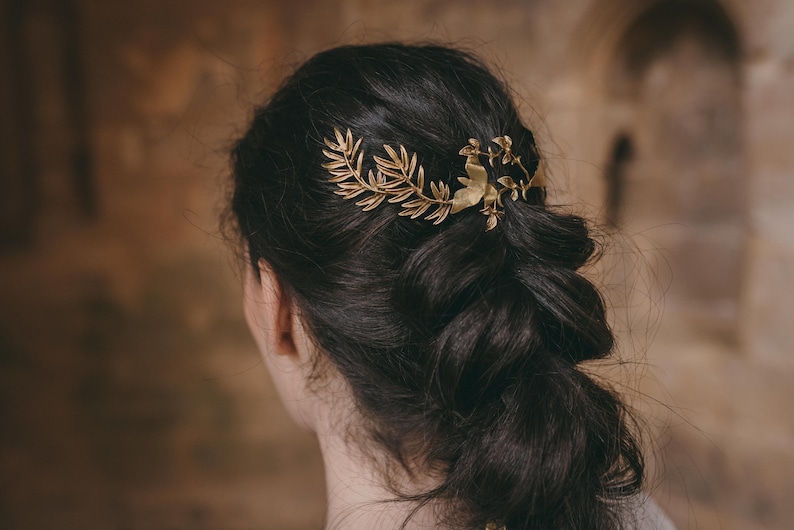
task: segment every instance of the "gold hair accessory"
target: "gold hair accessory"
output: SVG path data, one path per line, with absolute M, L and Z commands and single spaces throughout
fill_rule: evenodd
M 322 151 L 330 161 L 321 165 L 332 175 L 328 182 L 336 183 L 340 189 L 334 192 L 346 199 L 352 199 L 366 193 L 371 194 L 355 203 L 366 211 L 372 210 L 386 200 L 390 203 L 401 203 L 403 209 L 398 215 L 417 218 L 432 210 L 425 218 L 436 224 L 443 222 L 448 215 L 476 205 L 482 200 L 483 208 L 478 211 L 487 216 L 486 231 L 492 230 L 503 216 L 502 195 L 509 192 L 511 200 L 517 200 L 520 194 L 525 201 L 530 187 L 545 187 L 545 177 L 540 163 L 532 176 L 521 162 L 521 157 L 512 153 L 512 139 L 508 136 L 500 136 L 492 140 L 501 148 L 496 152 L 489 146 L 487 152 L 480 151 L 480 142 L 473 138 L 458 153 L 467 157 L 465 167 L 468 177 L 458 177 L 458 181 L 464 185 L 451 196 L 451 188 L 445 182 L 430 182 L 430 196 L 424 192 L 425 177 L 423 165 L 417 163 L 417 153 L 410 156 L 404 146 L 399 145 L 399 152 L 387 144 L 383 146 L 389 158 L 374 156 L 377 171 L 369 170 L 366 180 L 362 174 L 364 152 L 360 148 L 363 137 L 354 142 L 350 128 L 344 136 L 339 129 L 334 128 L 336 142 L 325 137 L 324 142 L 331 149 Z M 509 175 L 496 180 L 502 187 L 498 189 L 488 181 L 487 171 L 479 161 L 479 156 L 487 156 L 492 167 L 495 159 L 501 157 L 501 165 L 517 165 L 527 178 L 516 183 Z

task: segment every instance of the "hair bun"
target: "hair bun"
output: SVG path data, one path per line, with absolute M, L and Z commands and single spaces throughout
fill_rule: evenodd
M 511 214 L 505 216 L 503 229 L 506 238 L 519 263 L 523 261 L 551 266 L 557 266 L 576 271 L 588 262 L 593 256 L 596 246 L 584 219 L 578 216 L 555 211 L 551 206 L 533 207 L 525 204 L 508 202 Z

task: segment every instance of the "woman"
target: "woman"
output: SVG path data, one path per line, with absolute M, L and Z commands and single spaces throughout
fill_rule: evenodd
M 579 370 L 580 363 L 609 356 L 614 345 L 599 292 L 578 272 L 596 249 L 583 219 L 545 205 L 544 163 L 531 132 L 522 124 L 505 86 L 471 55 L 442 47 L 387 44 L 337 48 L 317 55 L 300 67 L 255 115 L 252 124 L 233 149 L 234 194 L 230 205 L 249 263 L 245 302 L 248 322 L 284 403 L 295 419 L 317 434 L 325 463 L 328 498 L 327 528 L 579 529 L 662 528 L 665 523 L 641 497 L 644 461 L 620 398 Z

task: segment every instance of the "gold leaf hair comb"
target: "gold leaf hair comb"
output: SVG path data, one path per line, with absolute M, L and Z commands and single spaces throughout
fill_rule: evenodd
M 383 146 L 389 158 L 374 156 L 377 171 L 369 170 L 365 179 L 362 173 L 364 153 L 360 148 L 363 138 L 359 138 L 354 142 L 350 128 L 344 136 L 339 129 L 334 128 L 335 140 L 323 139 L 328 148 L 322 151 L 329 160 L 321 166 L 330 172 L 329 182 L 336 183 L 340 188 L 334 192 L 347 200 L 369 194 L 355 203 L 366 211 L 372 210 L 386 200 L 390 203 L 400 203 L 403 208 L 399 215 L 414 218 L 422 216 L 435 224 L 443 222 L 449 214 L 454 214 L 482 202 L 483 206 L 479 211 L 487 216 L 486 231 L 493 230 L 504 215 L 502 195 L 509 192 L 511 200 L 517 200 L 521 196 L 525 201 L 530 187 L 545 187 L 545 177 L 540 163 L 532 176 L 522 164 L 521 157 L 512 153 L 512 140 L 508 135 L 492 139 L 500 148 L 496 152 L 489 146 L 487 152 L 481 151 L 479 141 L 473 138 L 458 153 L 466 158 L 465 169 L 469 177 L 457 177 L 462 186 L 451 196 L 450 186 L 441 181 L 430 181 L 430 194 L 425 193 L 425 169 L 418 163 L 416 152 L 410 156 L 404 146 L 399 145 L 399 152 L 387 144 Z M 486 169 L 480 162 L 479 156 L 487 156 L 492 167 L 495 159 L 501 157 L 501 164 L 518 166 L 527 178 L 516 183 L 509 175 L 498 179 L 499 189 L 489 182 Z

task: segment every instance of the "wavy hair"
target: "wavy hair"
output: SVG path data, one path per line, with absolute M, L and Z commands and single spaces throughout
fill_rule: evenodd
M 253 267 L 263 258 L 294 297 L 307 326 L 322 353 L 348 383 L 360 414 L 368 420 L 368 437 L 402 466 L 439 477 L 433 489 L 406 498 L 421 504 L 438 503 L 446 527 L 481 529 L 494 522 L 509 529 L 611 529 L 621 527 L 621 504 L 640 491 L 644 472 L 643 458 L 624 404 L 614 392 L 584 373 L 579 364 L 610 355 L 614 346 L 601 295 L 579 271 L 597 249 L 584 219 L 545 205 L 545 192 L 539 188 L 530 189 L 526 200 L 505 200 L 504 217 L 493 230 L 485 231 L 485 219 L 474 207 L 450 216 L 440 225 L 399 215 L 402 206 L 385 202 L 369 212 L 338 196 L 323 163 L 324 138 L 333 138 L 335 128 L 353 130 L 368 155 L 382 152 L 384 143 L 417 153 L 428 175 L 455 188 L 465 160 L 457 153 L 473 137 L 485 142 L 499 135 L 510 135 L 514 151 L 533 172 L 540 160 L 533 135 L 522 123 L 505 85 L 469 53 L 443 47 L 386 44 L 341 47 L 315 55 L 288 78 L 267 103 L 256 109 L 250 127 L 231 150 L 234 188 L 230 209 Z M 487 166 L 492 183 L 508 169 Z M 364 158 L 364 172 L 375 166 L 370 155 Z

